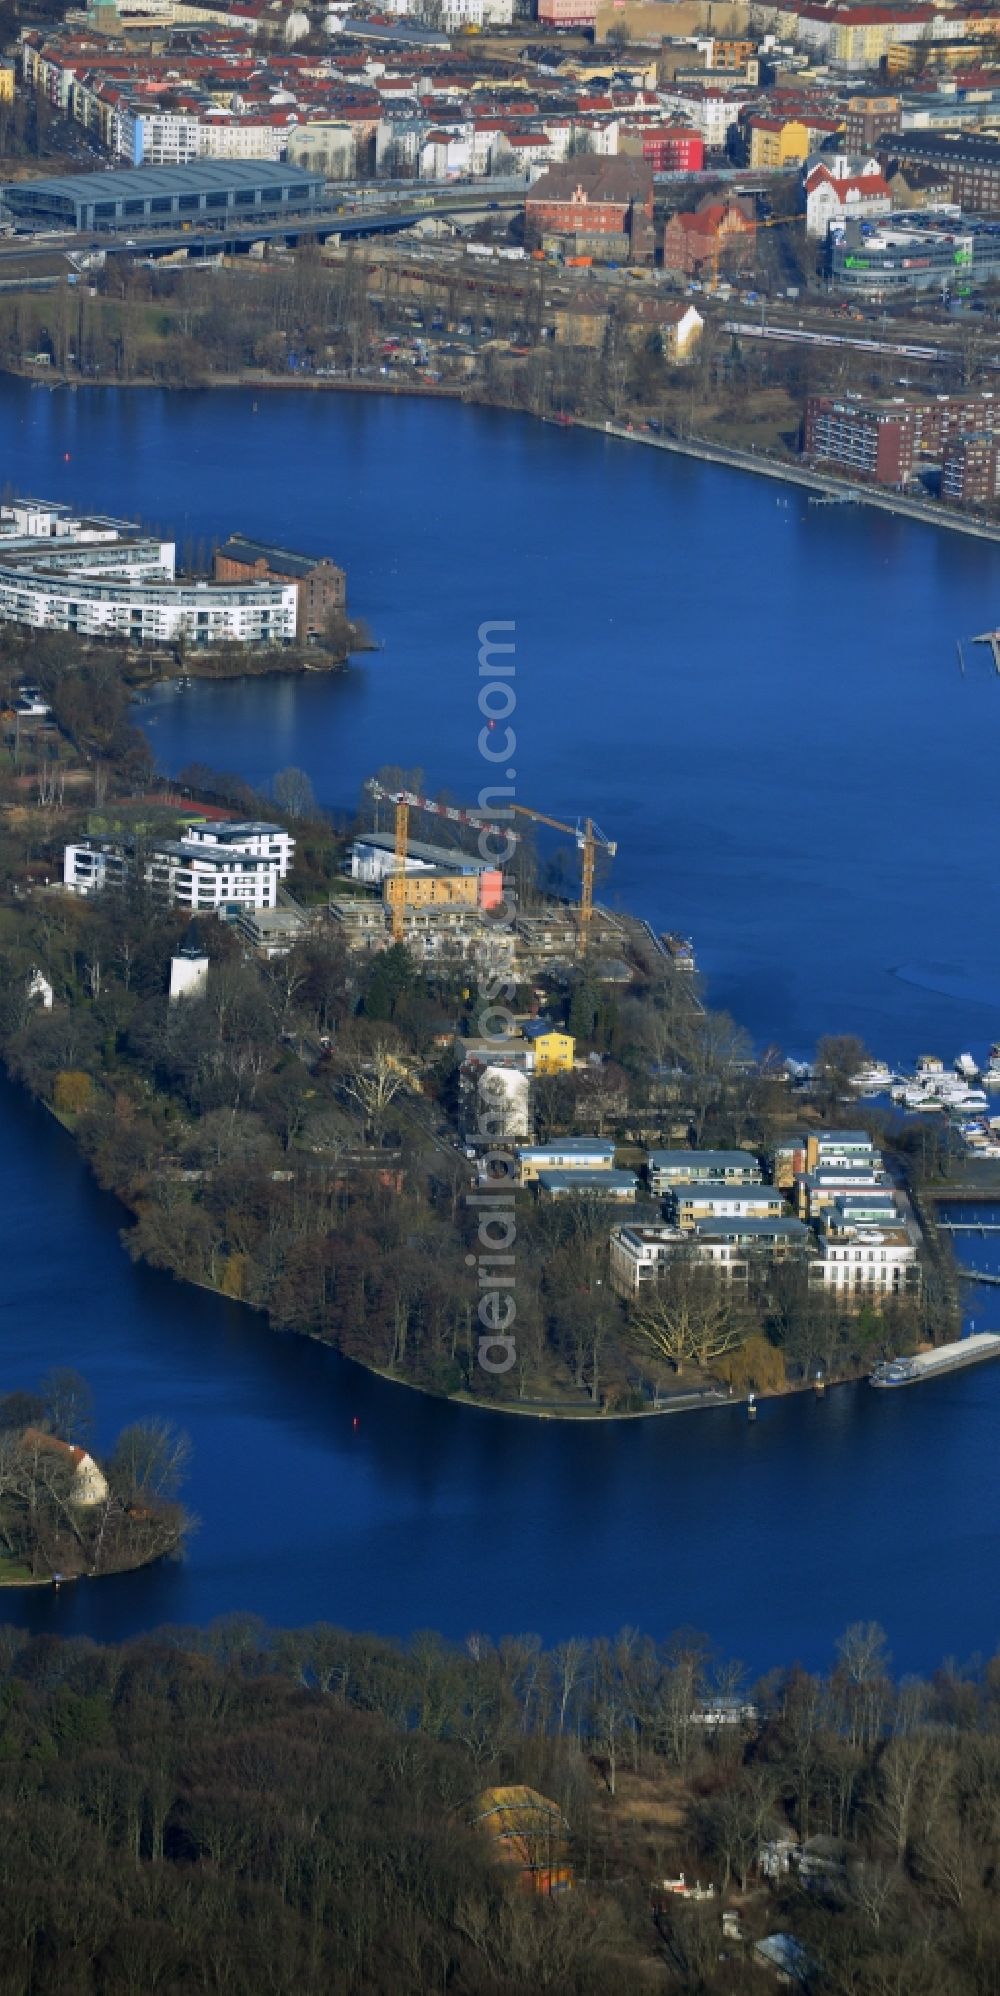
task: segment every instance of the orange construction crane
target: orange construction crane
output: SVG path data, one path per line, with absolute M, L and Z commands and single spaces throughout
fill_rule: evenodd
M 395 812 L 394 834 L 395 838 L 394 861 L 396 874 L 404 875 L 408 850 L 410 810 L 418 809 L 505 839 L 511 844 L 519 843 L 519 834 L 505 826 L 489 821 L 476 812 L 439 803 L 409 791 L 389 791 L 373 780 L 366 787 L 373 800 L 392 802 Z M 593 914 L 593 893 L 597 845 L 614 858 L 617 848 L 591 817 L 572 825 L 520 804 L 515 804 L 510 808 L 514 814 L 563 832 L 572 837 L 581 853 L 581 896 L 579 910 L 580 945 L 582 951 L 587 946 Z M 392 920 L 394 938 L 401 941 L 404 931 L 404 895 L 393 903 Z

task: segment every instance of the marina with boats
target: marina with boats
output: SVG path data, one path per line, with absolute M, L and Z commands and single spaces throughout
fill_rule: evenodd
M 961 1052 L 949 1067 L 937 1054 L 923 1054 L 917 1059 L 913 1073 L 897 1073 L 885 1061 L 869 1060 L 852 1077 L 852 1091 L 863 1099 L 887 1098 L 892 1105 L 910 1114 L 932 1114 L 946 1116 L 954 1125 L 966 1148 L 976 1157 L 1000 1159 L 1000 1102 L 996 1114 L 991 1113 L 991 1096 L 1000 1094 L 1000 1040 L 992 1043 L 987 1060 L 982 1066 L 969 1052 Z

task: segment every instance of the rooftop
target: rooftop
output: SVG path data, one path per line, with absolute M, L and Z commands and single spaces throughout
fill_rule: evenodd
M 613 1141 L 595 1137 L 566 1137 L 547 1144 L 518 1146 L 517 1155 L 522 1158 L 535 1159 L 548 1156 L 581 1156 L 597 1154 L 613 1157 L 615 1148 Z
M 553 1170 L 539 1173 L 538 1184 L 545 1191 L 571 1190 L 577 1192 L 609 1192 L 629 1190 L 634 1193 L 639 1185 L 634 1173 L 622 1170 Z
M 694 1231 L 696 1239 L 730 1240 L 737 1239 L 779 1239 L 805 1241 L 811 1238 L 810 1228 L 803 1222 L 788 1216 L 776 1216 L 772 1218 L 708 1219 L 697 1222 Z
M 267 544 L 237 535 L 229 538 L 218 550 L 219 557 L 252 564 L 263 559 L 271 569 L 284 575 L 300 578 L 308 577 L 325 558 L 299 553 L 271 544 Z
M 109 201 L 233 189 L 245 190 L 276 186 L 296 188 L 320 182 L 322 177 L 297 167 L 266 161 L 219 160 L 202 161 L 182 166 L 115 169 L 21 181 L 0 188 L 5 197 L 15 190 L 20 195 L 54 196 L 78 202 Z

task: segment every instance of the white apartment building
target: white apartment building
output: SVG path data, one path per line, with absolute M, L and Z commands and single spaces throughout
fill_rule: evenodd
M 128 856 L 121 844 L 111 840 L 89 839 L 77 844 L 67 845 L 64 850 L 63 877 L 64 885 L 76 894 L 86 897 L 100 892 L 109 886 L 122 887 L 130 877 Z
M 63 877 L 66 888 L 85 896 L 141 878 L 156 898 L 196 914 L 214 912 L 229 920 L 246 909 L 269 910 L 278 906 L 278 882 L 290 865 L 295 843 L 280 826 L 256 824 L 208 829 L 234 832 L 232 840 L 206 838 L 203 824 L 191 824 L 181 840 L 154 840 L 141 852 L 128 840 L 90 839 L 65 847 Z
M 213 854 L 229 852 L 258 857 L 276 866 L 279 878 L 287 877 L 294 856 L 295 840 L 282 826 L 264 821 L 246 821 L 233 823 L 222 821 L 199 822 L 190 823 L 184 835 L 184 843 L 211 849 Z
M 674 1186 L 669 1196 L 671 1216 L 684 1232 L 692 1231 L 700 1221 L 715 1219 L 771 1219 L 780 1217 L 785 1211 L 784 1197 L 779 1189 L 763 1185 L 731 1186 L 709 1183 L 682 1183 Z
M 919 1293 L 922 1279 L 916 1246 L 905 1226 L 863 1226 L 835 1229 L 823 1223 L 819 1236 L 819 1255 L 809 1266 L 809 1281 L 812 1286 L 835 1292 L 873 1292 L 914 1295 Z
M 6 508 L 0 519 L 0 621 L 36 629 L 67 630 L 86 636 L 111 636 L 138 645 L 162 645 L 182 639 L 194 646 L 223 642 L 268 645 L 292 641 L 297 631 L 297 591 L 294 583 L 260 582 L 225 584 L 175 580 L 175 548 L 172 542 L 136 539 L 127 522 L 77 520 L 62 508 L 33 500 Z
M 639 1295 L 642 1291 L 655 1285 L 667 1261 L 685 1242 L 679 1228 L 663 1224 L 618 1226 L 610 1234 L 610 1280 L 615 1293 L 626 1299 Z
M 206 848 L 186 840 L 157 843 L 143 858 L 143 879 L 156 898 L 197 913 L 213 912 L 224 916 L 245 908 L 272 909 L 277 906 L 278 872 L 276 863 L 256 855 Z

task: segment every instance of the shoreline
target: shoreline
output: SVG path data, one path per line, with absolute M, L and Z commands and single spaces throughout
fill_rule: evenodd
M 467 1392 L 444 1393 L 342 1351 L 334 1342 L 315 1331 L 299 1331 L 274 1323 L 266 1306 L 229 1293 L 213 1282 L 161 1268 L 140 1256 L 141 1265 L 167 1277 L 179 1285 L 192 1287 L 262 1318 L 271 1336 L 306 1339 L 330 1351 L 334 1356 L 389 1384 L 438 1402 L 488 1414 L 512 1415 L 541 1421 L 604 1424 L 679 1416 L 704 1412 L 746 1410 L 749 1392 L 734 1393 L 697 1387 L 670 1397 L 666 1403 L 638 1408 L 609 1408 L 520 1401 L 487 1401 Z M 74 1129 L 65 1116 L 7 1071 L 7 1080 L 51 1116 L 72 1143 L 77 1156 L 93 1177 L 91 1163 L 76 1141 Z M 755 1403 L 790 1399 L 815 1391 L 814 1382 L 806 1379 L 775 1389 L 752 1389 Z M 823 1396 L 836 1387 L 862 1384 L 868 1373 L 862 1372 L 824 1380 Z M 134 1211 L 117 1188 L 103 1187 L 133 1219 Z
M 348 394 L 457 402 L 569 430 L 578 429 L 804 488 L 831 503 L 862 505 L 922 524 L 1000 544 L 1000 521 L 994 522 L 935 503 L 841 477 L 792 460 L 787 461 L 692 434 L 681 436 L 658 435 L 613 420 L 581 415 L 543 414 L 492 399 L 466 384 L 248 374 L 215 376 L 205 381 L 178 385 L 141 377 L 127 382 L 82 380 L 62 374 L 32 375 L 7 364 L 0 372 L 35 387 L 76 392 L 98 389 L 199 393 L 237 390 L 287 393 Z
M 1000 543 L 1000 524 L 978 519 L 943 506 L 837 477 L 805 465 L 789 464 L 758 454 L 693 436 L 678 438 L 656 435 L 607 421 L 603 424 L 587 418 L 574 418 L 569 426 L 586 428 L 622 441 L 631 442 L 809 489 L 834 503 L 864 505 L 920 523 Z

